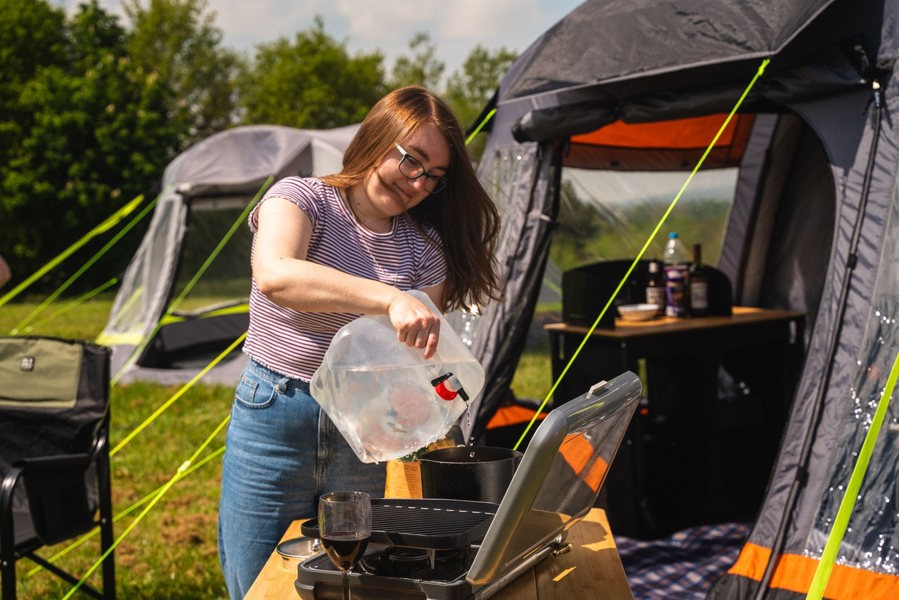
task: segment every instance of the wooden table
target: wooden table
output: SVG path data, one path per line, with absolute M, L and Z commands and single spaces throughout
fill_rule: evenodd
M 630 369 L 643 379 L 644 396 L 604 488 L 603 505 L 617 534 L 635 537 L 660 537 L 676 530 L 706 522 L 751 518 L 764 492 L 801 369 L 804 351 L 804 314 L 796 312 L 734 306 L 732 315 L 677 319 L 664 317 L 642 322 L 615 320 L 615 329 L 595 329 L 587 339 L 588 327 L 559 323 L 547 324 L 554 382 L 567 367 L 566 375 L 556 388 L 554 402 L 563 402 L 580 394 L 598 380 L 610 378 Z M 723 376 L 731 377 L 732 387 L 727 398 L 719 395 Z
M 568 541 L 572 543 L 572 551 L 557 557 L 549 557 L 516 579 L 492 597 L 498 600 L 569 600 L 573 598 L 585 598 L 601 600 L 624 600 L 633 598 L 626 577 L 605 513 L 602 509 L 594 509 L 569 532 Z M 283 559 L 274 551 L 246 596 L 244 600 L 284 600 L 298 597 L 294 584 L 296 572 L 285 568 Z M 281 540 L 299 537 L 301 521 L 294 521 Z

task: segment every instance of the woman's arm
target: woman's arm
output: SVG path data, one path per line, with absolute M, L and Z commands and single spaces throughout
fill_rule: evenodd
M 426 359 L 433 355 L 437 344 L 440 320 L 427 306 L 412 296 L 381 282 L 351 275 L 330 267 L 306 261 L 306 256 L 312 232 L 312 223 L 308 216 L 290 201 L 274 197 L 268 199 L 259 207 L 256 238 L 252 266 L 254 279 L 260 292 L 279 305 L 297 310 L 312 312 L 345 312 L 367 314 L 387 314 L 396 330 L 399 340 L 411 346 L 424 349 Z M 434 298 L 437 306 L 442 306 L 442 285 L 424 291 Z
M 0 258 L 0 289 L 11 279 L 12 275 L 10 268 L 1 255 Z

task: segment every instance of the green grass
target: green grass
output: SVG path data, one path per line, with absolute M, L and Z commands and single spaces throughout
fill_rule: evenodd
M 195 385 L 146 426 L 146 420 L 181 390 L 180 386 L 166 386 L 145 382 L 114 385 L 111 396 L 111 446 L 113 450 L 139 427 L 143 430 L 111 457 L 114 513 L 130 512 L 115 522 L 116 537 L 134 524 L 115 552 L 118 597 L 130 599 L 185 599 L 200 600 L 227 597 L 218 561 L 216 525 L 221 469 L 220 454 L 171 487 L 140 522 L 133 521 L 148 504 L 147 500 L 174 476 L 179 466 L 194 453 L 229 414 L 233 391 L 229 386 Z M 39 313 L 33 320 L 35 329 L 23 333 L 91 340 L 103 329 L 111 306 L 111 299 L 93 300 L 42 322 L 54 309 Z M 515 374 L 513 389 L 518 397 L 542 400 L 552 384 L 547 339 L 537 326 Z M 34 565 L 26 559 L 17 564 L 19 598 L 62 598 L 71 587 L 45 572 L 27 576 Z M 80 575 L 86 572 L 100 553 L 95 538 L 59 558 L 58 565 Z M 37 303 L 13 303 L 0 308 L 0 334 L 7 335 L 33 312 Z M 224 432 L 218 434 L 195 462 L 200 461 L 224 447 Z M 67 548 L 69 544 L 61 544 L 40 552 L 47 557 Z M 99 568 L 87 581 L 100 585 Z M 87 597 L 77 593 L 74 598 Z
M 550 390 L 553 383 L 551 372 L 551 365 L 548 340 L 532 339 L 521 354 L 511 385 L 512 390 L 517 398 L 524 398 L 538 402 L 542 402 Z

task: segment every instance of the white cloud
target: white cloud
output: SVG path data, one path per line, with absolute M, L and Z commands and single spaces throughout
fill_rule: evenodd
M 417 33 L 426 32 L 437 49 L 438 59 L 446 62 L 448 71 L 457 69 L 471 50 L 479 44 L 489 49 L 506 48 L 519 51 L 523 50 L 544 31 L 578 4 L 580 0 L 552 1 L 546 9 L 538 0 L 385 0 L 370 0 L 365 3 L 365 11 L 360 11 L 360 0 L 337 0 L 335 7 L 337 12 L 347 20 L 348 45 L 353 49 L 369 51 L 379 48 L 386 54 L 388 66 L 395 57 L 407 52 L 409 40 Z
M 437 58 L 446 63 L 448 73 L 459 68 L 467 55 L 478 44 L 492 50 L 502 47 L 521 52 L 544 31 L 579 4 L 583 0 L 253 0 L 208 0 L 208 9 L 216 13 L 214 24 L 224 32 L 224 45 L 248 53 L 258 44 L 272 42 L 279 38 L 292 39 L 295 34 L 311 27 L 315 16 L 322 16 L 327 34 L 337 40 L 346 43 L 351 52 L 372 52 L 379 49 L 385 56 L 386 67 L 390 67 L 397 56 L 407 53 L 409 41 L 416 33 L 426 32 L 436 47 Z M 115 15 L 122 16 L 121 0 L 99 0 L 100 6 Z M 52 0 L 54 4 L 72 11 L 80 0 Z M 140 0 L 145 6 L 151 0 Z

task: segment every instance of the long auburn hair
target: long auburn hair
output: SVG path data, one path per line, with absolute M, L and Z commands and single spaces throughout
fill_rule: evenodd
M 499 299 L 498 275 L 494 256 L 499 229 L 499 214 L 492 200 L 478 179 L 465 147 L 461 125 L 449 107 L 437 96 L 421 86 L 409 86 L 392 91 L 375 104 L 364 119 L 344 155 L 342 173 L 322 177 L 325 183 L 345 189 L 363 181 L 367 174 L 376 168 L 397 143 L 401 143 L 424 124 L 434 124 L 443 134 L 450 148 L 450 164 L 446 175 L 447 186 L 441 193 L 431 195 L 407 212 L 415 222 L 429 225 L 440 233 L 448 266 L 443 302 L 445 310 L 483 305 L 490 299 Z

